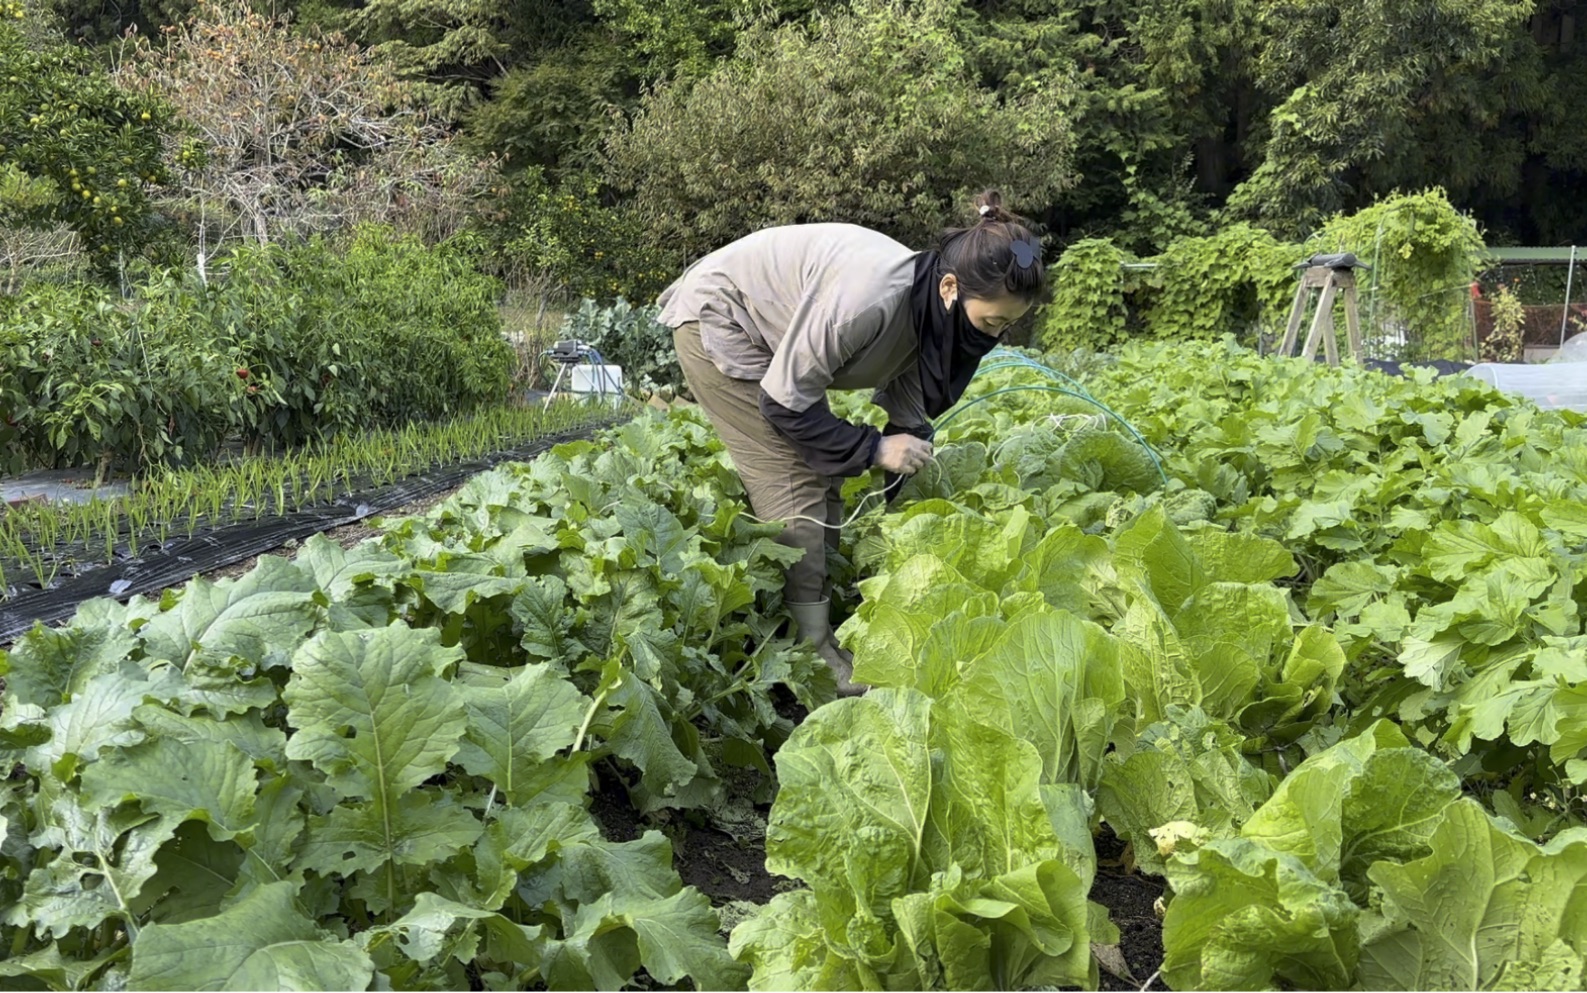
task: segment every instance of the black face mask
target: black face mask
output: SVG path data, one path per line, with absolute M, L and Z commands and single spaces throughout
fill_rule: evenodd
M 966 314 L 962 297 L 956 299 L 951 309 L 943 305 L 939 292 L 938 253 L 926 252 L 917 257 L 911 296 L 911 310 L 919 340 L 919 366 L 927 416 L 935 418 L 946 412 L 962 397 L 982 358 L 999 344 L 999 340 L 977 329 Z
M 968 317 L 962 298 L 956 298 L 949 312 L 954 322 L 955 361 L 967 361 L 976 363 L 999 344 L 999 339 L 983 332 L 974 325 Z

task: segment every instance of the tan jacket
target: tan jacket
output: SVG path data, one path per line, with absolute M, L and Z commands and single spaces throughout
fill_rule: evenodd
M 926 423 L 918 371 L 918 338 L 908 302 L 917 252 L 880 233 L 852 224 L 824 223 L 769 228 L 744 237 L 698 260 L 658 297 L 661 324 L 675 328 L 689 321 L 699 321 L 704 351 L 721 372 L 730 378 L 758 381 L 770 398 L 799 413 L 814 405 L 828 389 L 880 389 L 874 398 L 898 426 L 913 427 Z

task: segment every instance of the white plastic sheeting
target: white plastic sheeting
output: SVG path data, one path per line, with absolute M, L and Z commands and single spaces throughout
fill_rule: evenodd
M 1472 366 L 1466 373 L 1504 392 L 1528 398 L 1543 408 L 1561 408 L 1587 412 L 1587 363 L 1565 361 L 1542 364 L 1509 364 L 1485 363 Z

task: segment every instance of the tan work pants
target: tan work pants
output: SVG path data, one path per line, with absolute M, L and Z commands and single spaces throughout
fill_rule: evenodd
M 769 424 L 759 410 L 759 382 L 727 378 L 704 352 L 698 322 L 687 322 L 674 330 L 674 339 L 683 373 L 695 397 L 724 442 L 747 491 L 754 514 L 762 520 L 788 522 L 778 542 L 805 552 L 804 557 L 786 571 L 784 598 L 789 603 L 810 603 L 827 597 L 826 555 L 828 547 L 836 549 L 840 532 L 836 527 L 824 528 L 817 521 L 837 526 L 843 520 L 842 477 L 824 477 L 812 470 L 792 445 Z

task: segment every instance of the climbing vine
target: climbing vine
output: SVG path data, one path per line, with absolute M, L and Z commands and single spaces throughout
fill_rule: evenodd
M 1180 339 L 1211 339 L 1230 333 L 1251 341 L 1261 332 L 1276 337 L 1283 329 L 1295 292 L 1298 264 L 1316 253 L 1350 251 L 1373 268 L 1357 271 L 1363 325 L 1405 334 L 1408 356 L 1445 357 L 1458 353 L 1469 332 L 1468 292 L 1485 248 L 1474 223 L 1455 209 L 1440 189 L 1389 198 L 1355 214 L 1337 216 L 1302 244 L 1284 242 L 1248 222 L 1231 225 L 1209 235 L 1178 238 L 1141 268 L 1125 268 L 1135 258 L 1107 239 L 1088 239 L 1071 244 L 1053 267 L 1054 297 L 1042 314 L 1037 338 L 1046 348 L 1107 347 L 1135 335 Z
M 1341 215 L 1330 221 L 1308 247 L 1318 251 L 1352 251 L 1374 269 L 1358 272 L 1363 320 L 1382 326 L 1390 323 L 1404 328 L 1428 357 L 1458 354 L 1469 334 L 1469 289 L 1481 264 L 1484 243 L 1475 223 L 1452 206 L 1442 188 L 1420 193 L 1390 197 L 1352 215 Z
M 1067 248 L 1055 265 L 1053 299 L 1043 312 L 1038 331 L 1038 340 L 1045 348 L 1069 350 L 1079 348 L 1103 349 L 1123 341 L 1126 336 L 1129 313 L 1125 298 L 1130 280 L 1124 266 L 1134 258 L 1107 239 L 1093 238 L 1078 241 Z
M 1302 252 L 1297 246 L 1280 242 L 1267 232 L 1242 222 L 1205 237 L 1180 238 L 1154 260 L 1157 264 L 1145 282 L 1149 292 L 1144 294 L 1145 326 L 1154 337 L 1212 339 L 1231 332 L 1244 336 L 1247 332 L 1269 329 L 1284 322 L 1295 284 L 1292 267 Z

